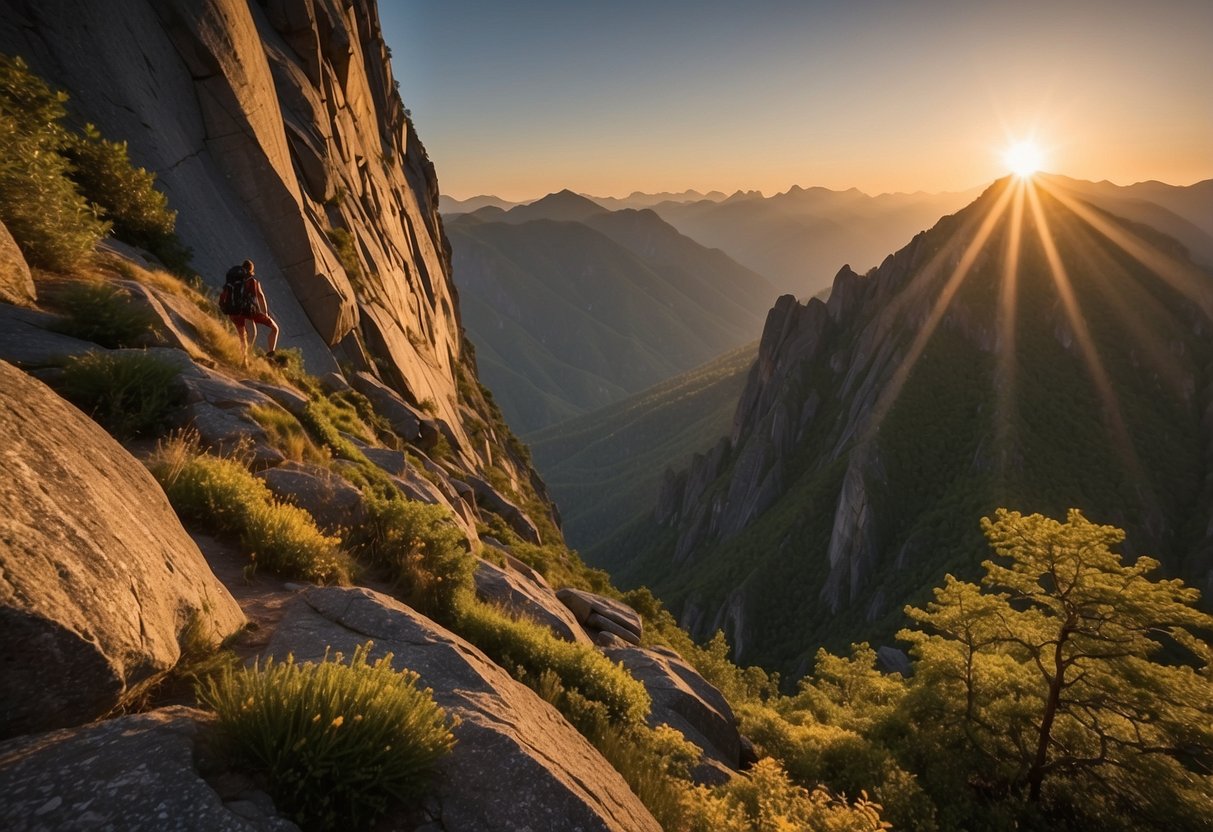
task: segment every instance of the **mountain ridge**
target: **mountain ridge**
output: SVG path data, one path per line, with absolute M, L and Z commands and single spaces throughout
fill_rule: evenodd
M 1203 333 L 1209 327 L 1207 289 L 1193 265 L 1179 265 L 1165 280 L 1126 251 L 1180 252 L 1163 236 L 1040 191 L 1034 202 L 1024 196 L 1019 276 L 1020 410 L 1004 410 L 1012 400 L 986 392 L 1007 366 L 996 361 L 1000 339 L 995 311 L 1009 234 L 1012 184 L 1003 179 L 965 210 L 942 219 L 866 276 L 840 270 L 828 303 L 781 298 L 768 317 L 756 363 L 737 407 L 731 440 L 702 455 L 690 469 L 667 478 L 654 517 L 621 538 L 611 567 L 625 584 L 644 581 L 680 611 L 682 623 L 701 638 L 724 626 L 741 658 L 798 671 L 796 643 L 842 645 L 868 635 L 888 638 L 896 627 L 898 603 L 939 578 L 940 564 L 964 565 L 962 552 L 977 550 L 976 518 L 1011 499 L 1034 501 L 1025 508 L 1057 514 L 1075 503 L 1128 529 L 1137 547 L 1158 552 L 1170 569 L 1202 586 L 1209 581 L 1207 555 L 1179 557 L 1201 520 L 1186 521 L 1181 508 L 1200 496 L 1209 438 L 1200 439 Z M 1136 497 L 1082 479 L 1083 469 L 1133 482 L 1141 467 L 1115 450 L 1127 438 L 1146 449 L 1135 454 L 1172 473 L 1167 483 L 1150 477 Z M 1125 429 L 1100 418 L 1107 397 L 1087 370 L 1088 342 L 1107 354 L 1102 373 L 1123 387 Z M 1091 320 L 1076 326 L 1050 273 L 1053 259 L 1064 265 L 1072 293 Z M 1061 240 L 1051 249 L 1034 238 L 1039 217 Z M 1159 332 L 1184 343 L 1170 360 L 1156 342 Z M 1079 421 L 1033 422 L 1030 414 L 1053 411 Z M 1119 298 L 1093 276 L 1103 270 L 1116 275 Z M 801 586 L 810 598 L 794 602 L 781 587 Z M 1138 328 L 1121 324 L 1132 308 L 1145 317 Z M 1138 351 L 1125 347 L 1122 329 L 1132 332 Z M 933 538 L 952 555 L 931 554 Z M 1113 245 L 1105 234 L 1119 234 L 1126 249 Z M 1208 544 L 1193 540 L 1193 551 L 1208 552 Z M 1141 367 L 1167 366 L 1150 376 Z M 951 527 L 969 516 L 972 526 Z M 1193 460 L 1188 447 L 1203 448 Z
M 609 403 L 704 362 L 755 337 L 761 324 L 761 316 L 775 291 L 761 276 L 690 240 L 649 211 L 609 212 L 577 196 L 535 202 L 523 215 L 510 212 L 500 222 L 479 212 L 455 218 L 445 225 L 453 243 L 455 271 L 470 337 L 477 344 L 486 380 L 509 419 L 524 434 Z M 565 219 L 570 204 L 579 216 L 592 205 L 592 213 L 580 222 Z

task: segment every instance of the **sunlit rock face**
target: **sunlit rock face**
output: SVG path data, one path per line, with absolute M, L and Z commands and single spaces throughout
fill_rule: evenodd
M 327 0 L 124 0 L 118 4 L 77 0 L 11 0 L 0 18 L 0 51 L 23 56 L 38 73 L 69 92 L 72 113 L 96 124 L 107 138 L 128 141 L 132 160 L 154 172 L 178 215 L 178 233 L 194 253 L 193 266 L 212 284 L 220 283 L 228 266 L 251 257 L 283 329 L 283 345 L 303 348 L 310 369 L 318 373 L 343 367 L 372 372 L 415 404 L 429 400 L 467 462 L 486 461 L 484 442 L 469 442 L 459 410 L 458 368 L 465 363 L 457 305 L 437 203 L 436 174 L 397 94 L 374 2 Z
M 0 684 L 0 738 L 77 724 L 103 715 L 129 701 L 165 675 L 180 659 L 183 634 L 189 628 L 214 645 L 239 630 L 246 621 L 235 600 L 213 574 L 150 473 L 106 432 L 40 382 L 0 360 L 0 594 L 0 653 L 4 656 Z
M 1211 278 L 1171 241 L 1151 229 L 1068 203 L 1042 182 L 1034 199 L 1005 179 L 960 213 L 943 219 L 866 275 L 841 268 L 828 303 L 781 298 L 773 307 L 726 446 L 696 457 L 689 470 L 666 477 L 648 539 L 659 540 L 630 565 L 624 579 L 649 583 L 684 612 L 683 623 L 705 638 L 718 628 L 744 646 L 741 658 L 790 670 L 804 665 L 820 642 L 844 650 L 851 641 L 892 639 L 906 602 L 921 602 L 947 572 L 969 576 L 989 554 L 978 521 L 998 506 L 1062 516 L 1070 506 L 1127 531 L 1126 556 L 1157 555 L 1170 573 L 1206 590 L 1210 581 L 1209 490 L 1205 473 L 1212 432 L 1206 382 Z

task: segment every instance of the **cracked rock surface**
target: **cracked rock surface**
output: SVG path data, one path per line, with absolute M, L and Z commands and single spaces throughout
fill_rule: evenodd
M 321 660 L 329 647 L 348 656 L 368 639 L 373 641 L 372 659 L 391 652 L 395 668 L 416 671 L 423 687 L 433 688 L 435 701 L 460 721 L 453 729 L 457 742 L 453 752 L 442 762 L 424 818 L 415 819 L 447 832 L 477 832 L 537 830 L 653 830 L 661 829 L 621 777 L 555 709 L 490 661 L 479 649 L 399 602 L 368 589 L 327 587 L 305 589 L 287 611 L 265 652 L 280 658 L 292 653 L 298 661 Z
M 194 759 L 202 712 L 176 707 L 110 720 L 96 724 L 10 740 L 0 746 L 0 827 L 17 832 L 72 829 L 153 830 L 160 832 L 297 832 L 297 826 L 277 816 L 269 799 L 257 792 L 226 803 L 197 772 Z

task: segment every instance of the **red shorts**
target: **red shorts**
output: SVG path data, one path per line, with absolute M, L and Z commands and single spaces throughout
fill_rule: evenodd
M 233 324 L 238 330 L 242 329 L 247 321 L 258 323 L 265 325 L 273 325 L 273 320 L 266 314 L 259 311 L 247 316 L 235 315 L 229 316 Z

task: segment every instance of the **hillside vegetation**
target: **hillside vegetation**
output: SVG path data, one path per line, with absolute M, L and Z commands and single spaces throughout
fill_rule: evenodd
M 730 434 L 734 408 L 756 354 L 756 345 L 749 345 L 733 351 L 704 366 L 675 377 L 617 403 L 525 436 L 536 465 L 561 512 L 563 532 L 570 545 L 580 550 L 589 563 L 611 571 L 627 553 L 614 550 L 613 533 L 645 515 L 656 501 L 661 480 L 668 470 L 686 467 L 692 455 Z

